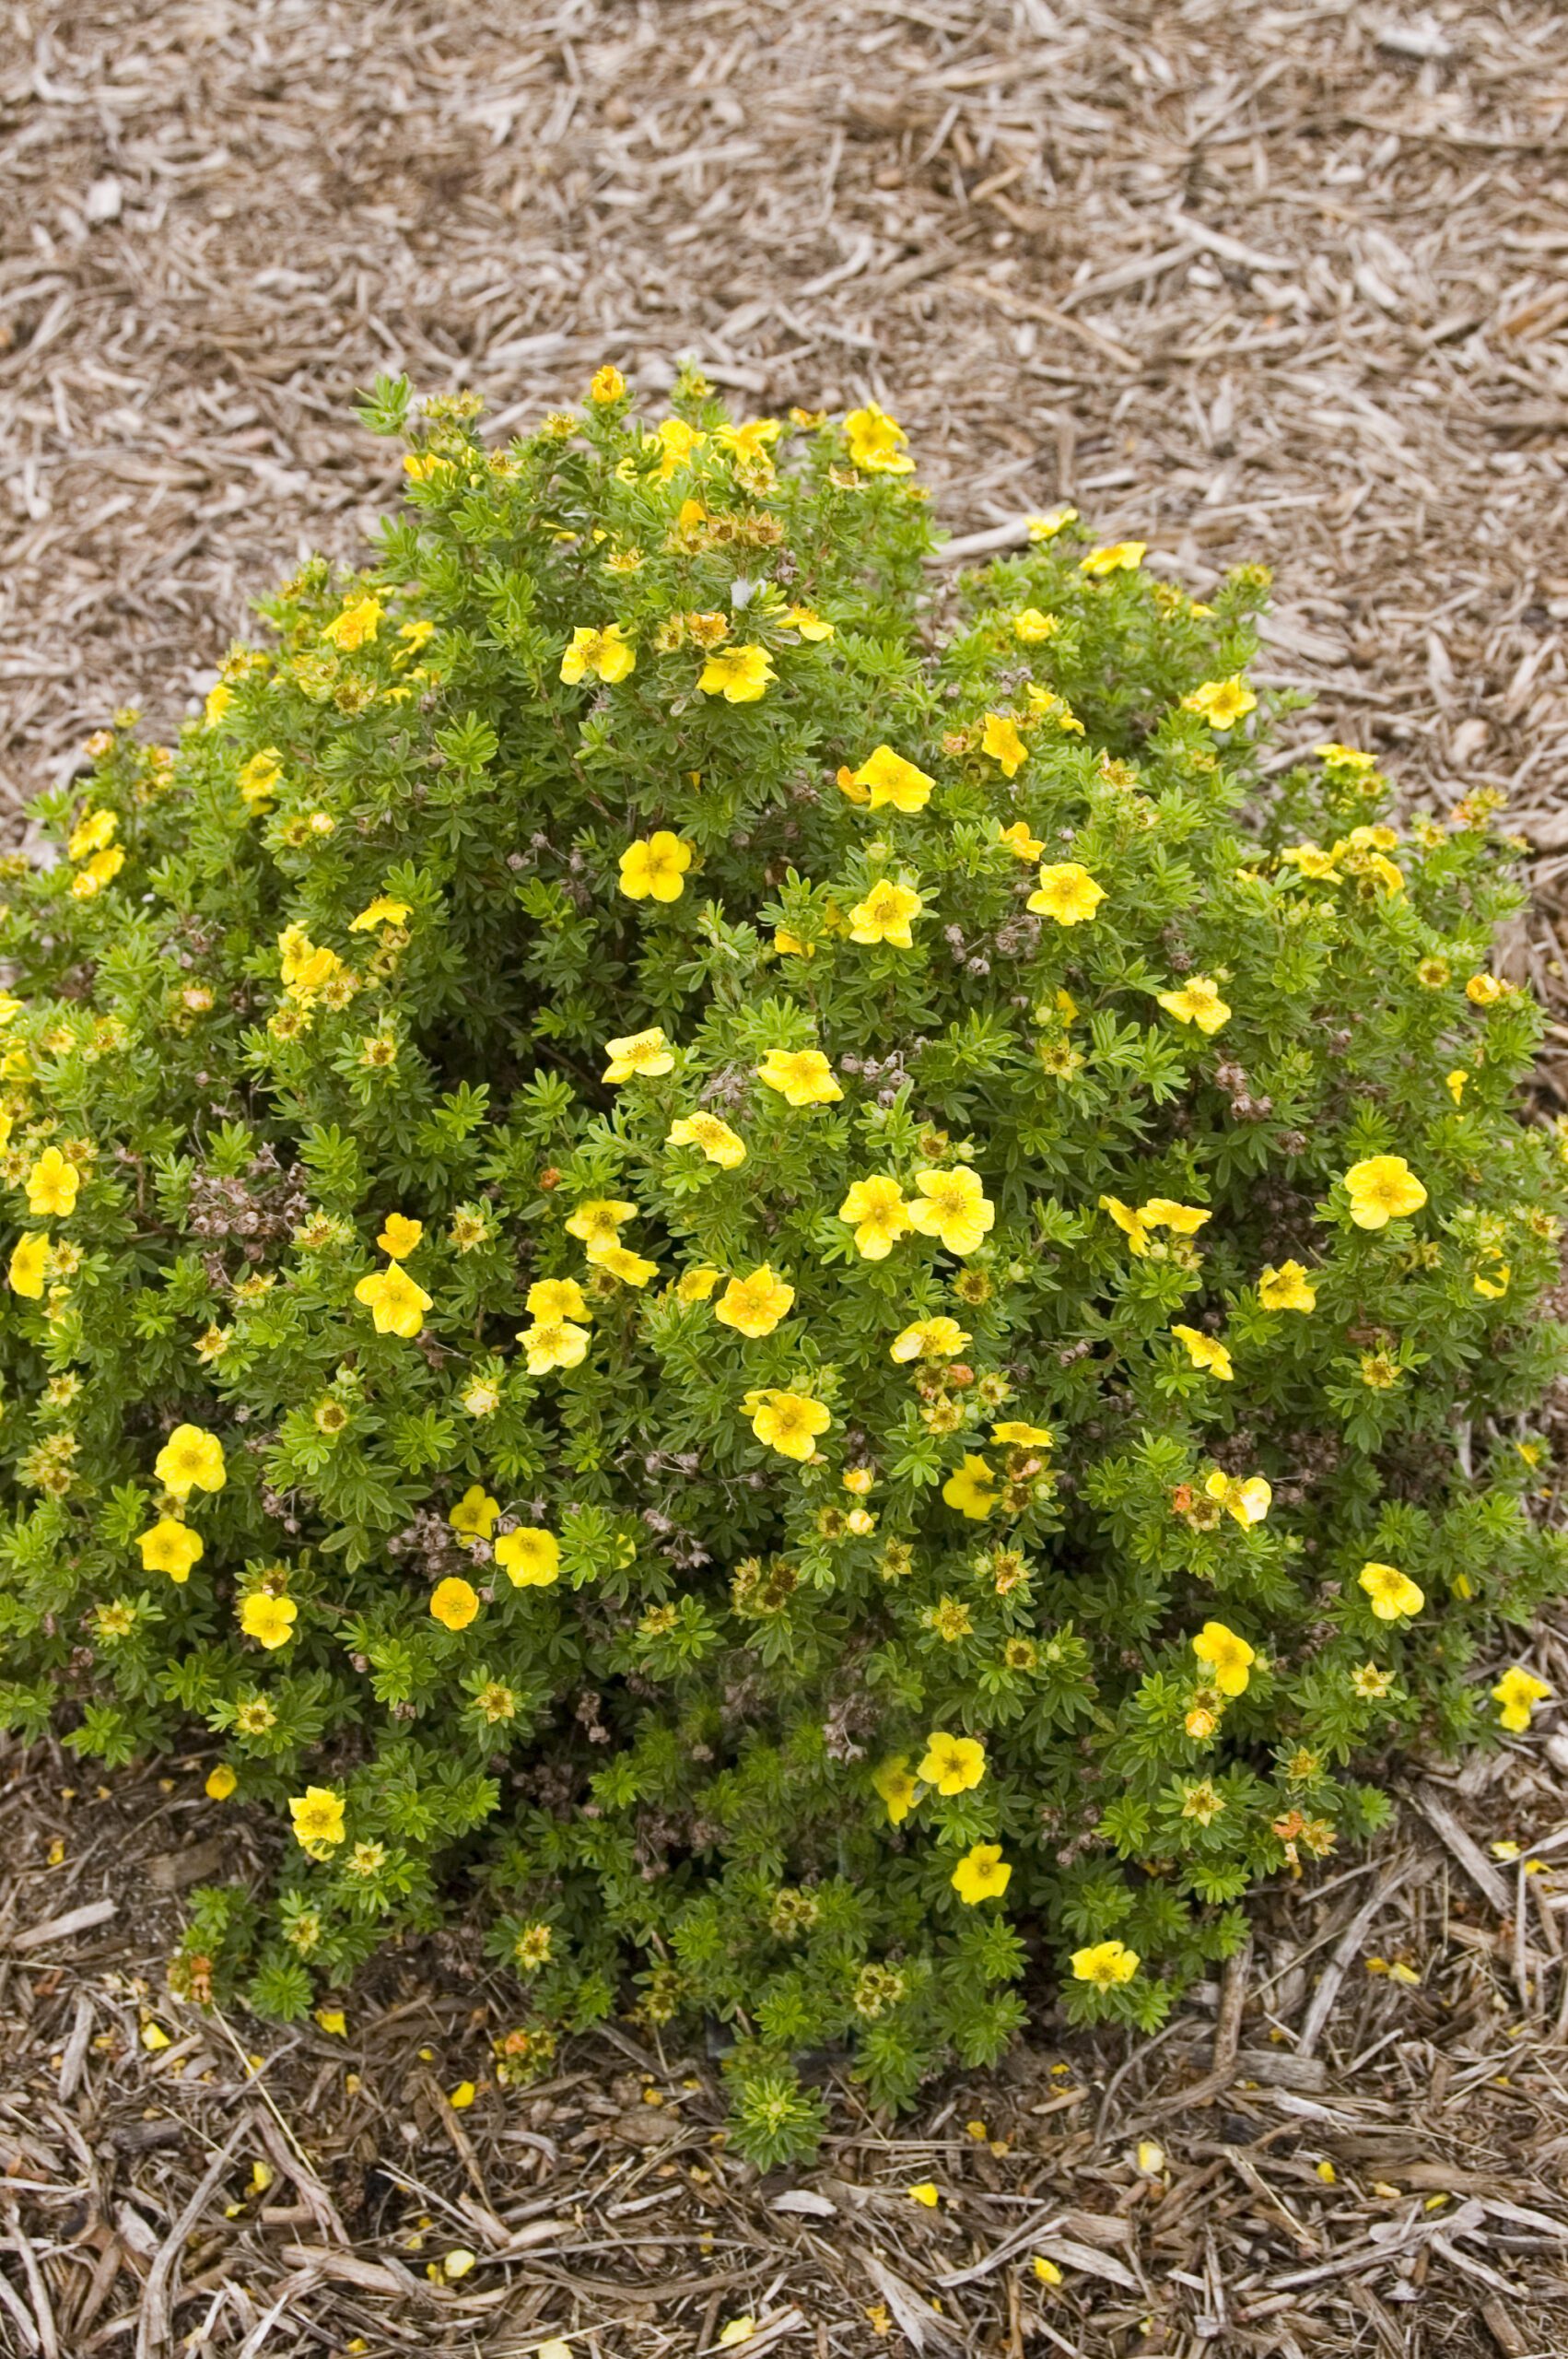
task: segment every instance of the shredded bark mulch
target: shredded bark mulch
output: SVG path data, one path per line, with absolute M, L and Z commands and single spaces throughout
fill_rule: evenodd
M 0 40 L 0 823 L 14 842 L 25 798 L 76 769 L 85 735 L 131 701 L 166 734 L 203 691 L 252 597 L 311 547 L 359 563 L 398 460 L 357 427 L 350 396 L 380 369 L 406 369 L 424 391 L 481 388 L 502 438 L 617 360 L 655 402 L 687 352 L 747 411 L 879 399 L 906 422 L 958 546 L 1007 545 L 1022 515 L 1064 499 L 1199 593 L 1231 562 L 1270 562 L 1279 588 L 1261 677 L 1314 698 L 1285 727 L 1280 759 L 1326 735 L 1370 746 L 1419 799 L 1501 785 L 1533 851 L 1537 900 L 1504 954 L 1553 1017 L 1542 1090 L 1568 1105 L 1568 19 L 1554 0 L 8 0 Z M 875 2120 L 845 2083 L 820 2167 L 761 2177 L 725 2151 L 715 2060 L 657 2051 L 625 2026 L 568 2048 L 553 2083 L 505 2096 L 486 2077 L 511 1994 L 459 1938 L 393 1952 L 345 1999 L 344 2032 L 202 2016 L 170 2001 L 162 1974 L 191 1887 L 261 1861 L 203 1799 L 196 1762 L 107 1781 L 49 1749 L 6 1755 L 0 1837 L 0 2349 L 59 2359 L 292 2359 L 292 2353 L 530 2354 L 555 2338 L 612 2359 L 783 2343 L 790 2353 L 1276 2353 L 1548 2356 L 1568 2344 L 1568 1746 L 1548 1712 L 1531 1735 L 1456 1774 L 1417 1765 L 1392 1837 L 1264 1901 L 1251 1955 L 1141 2049 L 1037 2031 L 995 2074 L 949 2079 L 911 2122 Z M 1568 1695 L 1568 1654 L 1549 1637 L 1541 1659 Z

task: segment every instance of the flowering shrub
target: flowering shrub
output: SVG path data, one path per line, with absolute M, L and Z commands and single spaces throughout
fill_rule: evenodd
M 1238 1936 L 1246 1890 L 1364 1836 L 1387 1808 L 1365 1767 L 1417 1734 L 1447 1748 L 1526 1723 L 1546 1689 L 1522 1661 L 1490 1692 L 1476 1656 L 1564 1581 L 1562 1543 L 1532 1524 L 1533 1411 L 1558 1363 L 1538 1298 L 1555 1275 L 1562 1147 L 1515 1106 L 1539 1016 L 1487 964 L 1492 929 L 1516 899 L 1483 797 L 1397 832 L 1370 756 L 1328 745 L 1260 791 L 1264 711 L 1245 674 L 1267 575 L 1243 568 L 1203 606 L 1058 512 L 947 602 L 929 590 L 930 519 L 898 427 L 880 410 L 731 425 L 693 374 L 652 430 L 606 370 L 581 411 L 487 452 L 471 404 L 378 386 L 369 421 L 413 436 L 407 502 L 359 580 L 311 561 L 269 604 L 270 651 L 238 649 L 174 751 L 138 743 L 127 715 L 90 744 L 91 775 L 44 802 L 56 864 L 6 872 L 3 1168 L 7 1188 L 0 1704 L 11 1723 L 114 1763 L 209 1736 L 212 1807 L 272 1813 L 280 1860 L 271 1893 L 198 1895 L 175 1986 L 295 2016 L 391 1935 L 476 1907 L 520 1987 L 496 2073 L 526 2082 L 564 2030 L 624 2006 L 729 2025 L 740 2134 L 765 2159 L 809 2146 L 820 2116 L 790 2060 L 843 2042 L 878 2100 L 902 2100 L 943 2058 L 992 2059 L 1025 2016 L 1017 1986 L 1032 1956 L 1062 1976 L 1070 2013 L 1148 2027 Z

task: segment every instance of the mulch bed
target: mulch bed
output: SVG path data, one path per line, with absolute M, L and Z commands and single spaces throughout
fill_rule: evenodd
M 15 841 L 26 797 L 75 769 L 84 735 L 132 700 L 166 734 L 201 692 L 252 597 L 310 546 L 358 562 L 398 460 L 357 428 L 348 401 L 380 367 L 485 392 L 501 436 L 618 360 L 655 399 L 688 350 L 747 410 L 881 399 L 906 422 L 954 531 L 982 534 L 1064 497 L 1198 592 L 1240 559 L 1271 563 L 1280 592 L 1258 676 L 1314 698 L 1282 730 L 1282 757 L 1328 734 L 1372 747 L 1419 799 L 1501 785 L 1533 851 L 1537 900 L 1506 950 L 1552 1016 L 1542 1091 L 1568 1106 L 1568 19 L 1554 0 L 1260 6 L 1248 0 L 9 0 L 0 58 L 0 819 Z M 738 2317 L 790 2352 L 1172 2353 L 1551 2354 L 1568 2343 L 1567 1739 L 1536 1734 L 1456 1775 L 1418 1765 L 1393 1837 L 1264 1901 L 1249 1963 L 1141 2052 L 1054 2034 L 1050 2009 L 1003 2071 L 946 2082 L 911 2122 L 875 2121 L 847 2087 L 819 2169 L 761 2178 L 723 2151 L 713 2060 L 654 2052 L 623 2030 L 570 2047 L 553 2084 L 452 2109 L 509 2015 L 509 1990 L 461 1939 L 395 1951 L 348 1996 L 345 2035 L 198 2016 L 170 2002 L 162 1973 L 191 1884 L 248 1865 L 245 1834 L 216 1833 L 193 1765 L 97 1779 L 48 1749 L 6 1756 L 0 1830 L 0 2350 L 80 2354 L 529 2353 L 557 2335 L 612 2359 L 708 2352 Z

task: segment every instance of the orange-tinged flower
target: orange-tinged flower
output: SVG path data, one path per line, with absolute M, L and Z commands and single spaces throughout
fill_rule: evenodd
M 155 1461 L 155 1472 L 166 1489 L 182 1501 L 194 1486 L 213 1493 L 224 1487 L 227 1477 L 222 1444 L 215 1435 L 193 1424 L 183 1423 L 175 1426 Z
M 974 1906 L 1004 1894 L 1011 1879 L 1012 1866 L 1003 1860 L 1000 1844 L 980 1842 L 973 1846 L 957 1863 L 950 1879 L 952 1887 L 965 1905 Z
M 692 847 L 673 832 L 661 828 L 646 839 L 636 839 L 619 857 L 619 888 L 622 894 L 636 900 L 650 898 L 661 903 L 673 903 L 684 893 L 685 874 L 694 859 Z
M 1427 1191 L 1402 1156 L 1383 1154 L 1357 1163 L 1343 1175 L 1352 1223 L 1365 1230 L 1382 1229 L 1391 1218 L 1409 1216 L 1427 1203 Z
M 471 1623 L 478 1614 L 480 1602 L 477 1592 L 469 1581 L 459 1577 L 447 1577 L 438 1583 L 429 1599 L 429 1612 L 434 1618 L 449 1630 L 459 1631 Z
M 497 1539 L 494 1544 L 494 1559 L 516 1588 L 550 1586 L 558 1579 L 560 1560 L 559 1543 L 555 1534 L 542 1527 L 521 1527 Z
M 432 1306 L 433 1297 L 415 1283 L 394 1260 L 381 1272 L 374 1273 L 360 1280 L 355 1289 L 355 1299 L 372 1312 L 375 1332 L 405 1339 L 416 1338 L 422 1329 L 424 1315 Z
M 1069 927 L 1093 920 L 1106 893 L 1082 864 L 1071 862 L 1041 865 L 1039 870 L 1037 889 L 1030 895 L 1025 905 L 1029 910 L 1048 916 L 1061 927 Z
M 879 744 L 857 771 L 841 770 L 837 781 L 852 801 L 866 801 L 872 810 L 888 804 L 907 816 L 919 812 L 927 804 L 936 780 L 884 744 Z

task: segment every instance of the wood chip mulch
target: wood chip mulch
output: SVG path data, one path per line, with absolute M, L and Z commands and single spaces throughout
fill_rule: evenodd
M 85 734 L 132 700 L 166 734 L 204 688 L 252 598 L 312 546 L 355 563 L 396 481 L 397 454 L 357 428 L 349 398 L 380 367 L 486 392 L 498 435 L 571 397 L 612 358 L 656 400 L 687 351 L 747 410 L 881 400 L 905 420 L 954 532 L 1006 541 L 1021 514 L 1065 498 L 1199 593 L 1230 562 L 1271 563 L 1280 591 L 1260 675 L 1316 698 L 1284 731 L 1281 756 L 1329 734 L 1369 746 L 1423 799 L 1500 784 L 1535 851 L 1536 904 L 1506 952 L 1552 1015 L 1544 1092 L 1568 1105 L 1568 16 L 1545 0 L 7 0 L 0 15 L 0 824 L 15 841 L 26 797 L 75 768 Z M 1457 1775 L 1419 1764 L 1391 1838 L 1264 1901 L 1250 1959 L 1138 2054 L 1039 2028 L 996 2074 L 948 2080 L 910 2122 L 874 2121 L 847 2086 L 819 2167 L 760 2177 L 724 2152 L 714 2061 L 650 2049 L 626 2026 L 568 2048 L 554 2083 L 505 2098 L 486 2078 L 510 1996 L 461 1939 L 393 1953 L 346 1998 L 345 2034 L 199 2016 L 169 2001 L 162 1971 L 193 1884 L 244 1867 L 267 1830 L 217 1836 L 193 1765 L 95 1779 L 48 1748 L 0 1761 L 0 2350 L 59 2359 L 292 2359 L 295 2353 L 526 2354 L 566 2336 L 577 2359 L 654 2359 L 777 2342 L 791 2353 L 1223 2353 L 1546 2359 L 1568 2347 L 1568 1742 L 1546 1714 L 1532 1735 Z

